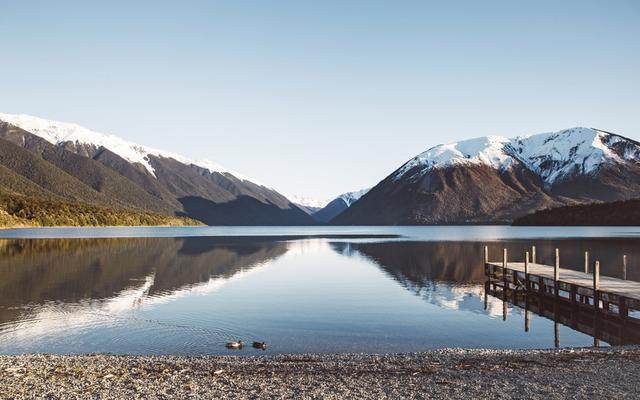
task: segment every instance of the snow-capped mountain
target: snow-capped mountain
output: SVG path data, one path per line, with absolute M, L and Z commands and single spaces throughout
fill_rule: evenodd
M 308 196 L 303 195 L 287 194 L 287 198 L 296 204 L 311 208 L 315 208 L 319 209 L 327 205 L 331 199 L 326 198 L 315 198 Z
M 126 140 L 114 135 L 95 131 L 72 123 L 59 122 L 26 115 L 0 114 L 0 169 L 7 168 L 0 180 L 0 190 L 23 195 L 118 208 L 127 208 L 166 214 L 185 215 L 211 225 L 305 225 L 316 223 L 311 217 L 275 190 L 208 160 L 195 161 L 171 152 L 153 149 Z
M 302 210 L 306 212 L 309 216 L 313 216 L 313 214 L 322 209 L 330 200 L 324 199 L 317 199 L 305 196 L 299 195 L 287 195 L 287 198 L 291 200 L 294 204 Z
M 12 114 L 0 113 L 0 121 L 4 121 L 38 136 L 55 145 L 66 143 L 81 145 L 90 145 L 96 148 L 106 148 L 129 162 L 142 164 L 154 177 L 156 172 L 150 162 L 150 156 L 170 158 L 187 165 L 195 165 L 203 168 L 211 172 L 228 173 L 240 179 L 256 182 L 236 172 L 229 170 L 214 162 L 206 159 L 198 160 L 192 160 L 171 152 L 155 149 L 128 141 L 112 134 L 97 132 L 74 123 L 61 122 L 23 114 Z
M 562 205 L 598 201 L 613 201 L 640 197 L 640 143 L 625 137 L 597 129 L 578 127 L 555 132 L 515 137 L 488 136 L 436 146 L 411 159 L 373 188 L 365 198 L 343 212 L 332 222 L 339 224 L 421 224 L 444 223 L 487 223 L 506 222 L 539 209 Z
M 345 193 L 340 195 L 331 201 L 322 208 L 311 215 L 319 222 L 328 222 L 349 207 L 367 193 L 371 189 L 369 188 L 357 191 Z
M 496 169 L 506 169 L 521 163 L 539 175 L 545 183 L 551 185 L 557 180 L 576 175 L 590 173 L 605 163 L 611 164 L 640 161 L 640 148 L 637 143 L 621 136 L 591 128 L 577 127 L 556 132 L 509 138 L 498 136 L 489 136 L 436 146 L 413 158 L 394 173 L 394 179 L 416 179 L 432 169 L 443 168 L 458 165 L 486 165 Z M 406 176 L 410 170 L 412 175 Z

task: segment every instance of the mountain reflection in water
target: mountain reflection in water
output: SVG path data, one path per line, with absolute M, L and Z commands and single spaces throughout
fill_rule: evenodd
M 71 303 L 83 300 L 98 300 L 114 298 L 124 291 L 144 288 L 143 295 L 149 297 L 166 295 L 205 283 L 217 278 L 227 279 L 238 273 L 255 267 L 269 260 L 279 257 L 288 250 L 285 242 L 258 242 L 254 240 L 211 238 L 200 237 L 183 239 L 177 238 L 57 239 L 38 239 L 0 240 L 0 296 L 2 300 L 0 311 L 0 323 L 19 318 L 21 313 L 30 309 L 24 306 L 50 303 Z
M 501 315 L 505 320 L 513 305 L 518 306 L 520 312 L 534 312 L 549 319 L 594 337 L 594 343 L 601 345 L 601 339 L 611 344 L 640 344 L 640 327 L 635 320 L 625 321 L 617 317 L 600 315 L 584 309 L 576 309 L 548 298 L 540 299 L 536 296 L 529 302 L 525 302 L 519 296 L 517 301 L 510 295 L 503 298 L 502 294 L 487 288 L 482 257 L 484 244 L 476 242 L 398 242 L 394 243 L 333 244 L 336 250 L 344 254 L 361 254 L 374 262 L 404 287 L 427 301 L 446 307 L 476 311 L 483 310 L 491 316 Z M 530 251 L 530 245 L 535 245 L 539 262 L 550 265 L 554 263 L 556 247 L 561 248 L 561 267 L 582 270 L 584 263 L 584 252 L 589 251 L 591 260 L 600 259 L 603 275 L 632 280 L 640 278 L 637 260 L 639 242 L 635 239 L 600 239 L 572 240 L 566 239 L 561 241 L 542 240 L 536 241 L 513 241 L 505 243 L 487 243 L 491 260 L 497 260 L 505 248 L 514 260 L 521 261 L 525 251 Z M 623 273 L 622 255 L 627 255 L 627 270 Z M 559 345 L 558 331 L 554 325 L 554 345 Z M 479 300 L 484 296 L 484 304 Z
M 521 332 L 522 310 L 490 295 L 485 306 L 482 242 L 432 242 L 352 238 L 244 237 L 189 237 L 185 238 L 34 239 L 0 240 L 0 353 L 31 352 L 86 352 L 202 354 L 227 354 L 220 344 L 231 338 L 267 340 L 271 352 L 370 352 L 413 351 L 439 347 L 553 347 L 553 323 L 541 318 L 532 320 L 532 332 Z M 628 279 L 640 279 L 635 256 L 640 256 L 637 239 L 566 239 L 562 240 L 512 240 L 506 243 L 489 242 L 491 258 L 498 258 L 505 246 L 515 258 L 531 245 L 536 245 L 539 259 L 550 263 L 555 246 L 561 247 L 561 266 L 580 268 L 585 249 L 600 259 L 604 275 L 619 276 L 622 253 L 629 255 Z M 563 345 L 590 345 L 591 337 L 568 328 L 563 333 Z M 514 317 L 501 321 L 504 312 Z

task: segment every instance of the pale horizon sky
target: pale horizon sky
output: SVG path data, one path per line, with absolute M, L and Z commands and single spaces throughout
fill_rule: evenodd
M 437 144 L 493 134 L 508 136 L 553 131 L 576 126 L 599 127 L 640 141 L 640 1 L 440 2 L 414 1 L 260 1 L 110 2 L 0 0 L 0 46 L 2 50 L 0 112 L 28 114 L 61 121 L 72 122 L 156 148 L 169 150 L 194 159 L 208 158 L 288 194 L 323 199 L 374 185 L 413 156 Z

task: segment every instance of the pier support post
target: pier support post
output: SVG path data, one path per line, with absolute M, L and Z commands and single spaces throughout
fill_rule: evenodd
M 589 252 L 587 251 L 585 251 L 584 256 L 584 271 L 587 275 L 589 272 Z M 584 295 L 580 295 L 580 302 L 582 303 L 586 303 L 586 298 Z
M 555 296 L 559 296 L 559 286 L 558 288 L 560 261 L 559 254 L 559 250 L 557 247 L 555 250 L 555 254 L 554 275 L 554 292 Z
M 518 303 L 517 302 L 517 288 L 519 287 L 518 274 L 515 270 L 512 273 L 512 281 L 513 285 L 512 296 L 514 304 Z
M 485 282 L 484 301 L 484 309 L 485 311 L 488 310 L 488 293 L 490 289 L 490 282 L 488 281 L 486 282 Z
M 503 299 L 503 311 L 502 309 L 503 315 L 503 321 L 506 321 L 507 319 L 507 303 L 506 299 L 507 298 Z
M 527 251 L 526 253 L 525 251 L 524 268 L 525 290 L 525 292 L 529 291 L 529 252 Z M 525 295 L 526 297 L 526 292 Z
M 532 256 L 531 261 L 534 265 L 536 262 L 536 246 L 532 246 L 531 251 L 532 252 L 531 254 Z
M 554 346 L 557 348 L 561 347 L 560 346 L 560 334 L 559 329 L 560 325 L 558 321 L 559 321 L 559 306 L 557 302 L 553 302 L 553 308 L 554 330 Z
M 529 332 L 530 328 L 530 324 L 529 307 L 529 297 L 527 293 L 525 293 L 525 310 L 524 317 L 525 327 L 524 325 L 525 332 Z
M 584 254 L 584 272 L 588 274 L 589 272 L 589 253 L 587 250 Z
M 600 334 L 600 320 L 598 312 L 594 312 L 593 327 L 593 339 L 594 337 L 593 343 L 594 347 L 600 347 L 600 338 L 599 340 Z
M 483 248 L 483 254 L 484 270 L 487 275 L 488 275 L 488 279 L 492 279 L 494 273 L 493 268 L 489 263 L 488 246 L 485 245 Z
M 507 280 L 507 266 L 508 262 L 507 259 L 508 255 L 507 250 L 505 247 L 503 250 L 503 266 L 502 264 L 503 269 L 502 273 L 503 281 L 503 297 L 506 298 L 506 292 L 508 283 Z
M 593 295 L 594 307 L 596 310 L 599 308 L 599 304 L 600 300 L 599 297 L 599 293 L 600 275 L 599 277 L 600 269 L 600 265 L 599 261 L 596 260 L 594 263 L 593 278 Z
M 621 318 L 625 318 L 628 317 L 628 308 L 626 302 L 626 298 L 624 297 L 620 297 L 618 306 L 619 308 L 619 315 Z

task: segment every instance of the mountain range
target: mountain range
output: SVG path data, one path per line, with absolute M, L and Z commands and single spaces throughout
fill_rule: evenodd
M 113 135 L 94 131 L 75 124 L 53 121 L 25 115 L 0 114 L 0 191 L 53 200 L 171 215 L 187 216 L 210 225 L 305 225 L 315 223 L 314 219 L 275 190 L 206 160 L 194 161 L 173 153 L 153 149 L 130 142 Z
M 578 127 L 555 132 L 509 138 L 497 136 L 489 136 L 436 146 L 416 156 L 385 178 L 346 210 L 330 221 L 333 225 L 410 225 L 433 224 L 487 224 L 506 223 L 537 210 L 567 205 L 624 200 L 640 197 L 640 143 L 625 137 L 598 129 Z
M 410 159 L 372 188 L 343 194 L 322 207 L 318 204 L 298 204 L 271 188 L 207 160 L 191 160 L 180 155 L 139 145 L 110 134 L 97 132 L 71 123 L 65 123 L 24 115 L 0 114 L 0 197 L 16 205 L 15 195 L 33 198 L 50 209 L 56 204 L 63 204 L 68 211 L 70 204 L 81 204 L 87 212 L 98 206 L 103 215 L 110 215 L 112 210 L 159 215 L 188 217 L 209 225 L 310 225 L 314 224 L 355 225 L 486 224 L 508 223 L 536 211 L 557 207 L 640 198 L 640 143 L 622 136 L 598 129 L 577 127 L 556 132 L 514 137 L 489 136 L 436 146 Z

